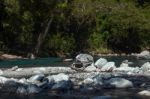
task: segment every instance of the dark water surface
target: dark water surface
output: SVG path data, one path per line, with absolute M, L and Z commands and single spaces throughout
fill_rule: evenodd
M 29 95 L 31 96 L 25 95 L 17 95 L 13 93 L 4 92 L 0 92 L 0 99 L 92 99 L 94 97 L 100 97 L 96 99 L 150 99 L 150 98 L 146 97 L 142 97 L 137 95 L 137 91 L 138 92 L 145 89 L 137 89 L 131 88 L 133 89 L 103 89 L 99 91 L 93 92 L 93 91 L 85 93 L 83 93 L 76 91 L 72 91 L 64 93 L 59 93 L 55 94 L 51 92 L 44 92 L 34 95 Z M 14 60 L 10 60 L 0 61 L 0 68 L 9 68 L 16 65 L 20 67 L 41 66 L 68 66 L 73 63 L 71 62 L 63 62 L 61 58 L 55 58 L 52 57 L 48 58 L 39 58 L 34 60 L 24 59 Z M 108 61 L 114 61 L 116 64 L 116 66 L 119 66 L 122 61 L 127 59 L 128 60 L 132 62 L 133 62 L 132 66 L 140 66 L 144 64 L 146 62 L 150 62 L 150 60 L 138 60 L 134 57 L 130 56 L 112 56 L 108 57 L 109 56 L 105 57 Z M 103 98 L 100 96 L 111 96 L 111 98 Z M 95 61 L 96 60 L 100 57 L 95 57 Z
M 20 67 L 29 67 L 33 66 L 31 67 L 36 66 L 36 67 L 39 66 L 68 66 L 72 64 L 72 62 L 63 62 L 63 59 L 62 58 L 50 57 L 48 58 L 38 58 L 34 60 L 28 59 L 24 59 L 12 60 L 8 60 L 0 61 L 0 68 L 8 68 L 13 66 L 17 66 L 16 65 Z M 132 56 L 107 56 L 102 58 L 106 58 L 109 61 L 114 61 L 116 64 L 116 66 L 119 66 L 122 61 L 127 59 L 128 60 L 131 62 L 132 62 L 134 63 L 130 66 L 140 66 L 144 64 L 146 62 L 150 61 L 150 60 L 139 60 Z M 99 58 L 101 57 L 95 57 L 95 61 Z

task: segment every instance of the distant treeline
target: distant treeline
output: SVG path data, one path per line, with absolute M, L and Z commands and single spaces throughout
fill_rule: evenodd
M 100 53 L 127 53 L 138 52 L 144 49 L 150 49 L 150 0 L 0 0 L 0 50 L 1 52 L 18 54 L 25 55 L 29 53 L 33 53 L 42 56 L 47 56 L 51 55 L 55 56 L 57 55 L 61 55 L 65 53 L 71 53 L 83 51 L 89 52 Z

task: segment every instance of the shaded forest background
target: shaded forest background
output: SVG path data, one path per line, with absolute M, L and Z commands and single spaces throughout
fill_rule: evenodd
M 21 55 L 26 55 L 29 53 L 33 53 L 39 56 L 60 56 L 66 53 L 71 53 L 84 51 L 88 52 L 101 53 L 129 53 L 138 52 L 142 50 L 150 48 L 150 0 L 0 0 L 0 49 L 1 53 L 11 53 Z

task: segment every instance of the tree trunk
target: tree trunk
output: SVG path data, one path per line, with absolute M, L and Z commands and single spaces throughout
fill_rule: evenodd
M 35 48 L 35 52 L 33 52 L 37 55 L 38 54 L 42 43 L 43 43 L 44 39 L 48 33 L 51 26 L 52 21 L 53 19 L 53 15 L 50 20 L 49 20 L 44 32 L 45 33 L 40 33 L 37 41 L 37 44 Z

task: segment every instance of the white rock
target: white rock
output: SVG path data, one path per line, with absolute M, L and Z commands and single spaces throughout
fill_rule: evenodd
M 22 78 L 19 80 L 18 81 L 19 83 L 26 84 L 28 83 L 27 80 L 28 79 Z
M 148 62 L 144 63 L 141 67 L 141 70 L 146 71 L 150 70 L 150 63 Z
M 107 61 L 105 58 L 101 58 L 99 59 L 95 62 L 95 66 L 98 68 L 102 68 L 102 66 L 106 65 Z
M 76 56 L 76 61 L 79 61 L 84 63 L 85 62 L 93 62 L 94 60 L 94 59 L 91 55 L 87 54 L 80 54 Z
M 150 98 L 150 91 L 146 90 L 144 90 L 138 93 L 138 94 L 142 96 L 149 96 Z
M 68 81 L 69 80 L 69 76 L 64 74 L 65 73 L 61 73 L 57 75 L 56 75 L 51 76 L 54 78 L 54 82 L 57 83 L 61 81 Z
M 8 78 L 0 76 L 0 84 L 5 84 L 6 82 L 7 80 L 8 82 Z
M 3 72 L 0 68 L 0 75 L 3 75 Z
M 116 88 L 126 88 L 133 87 L 133 83 L 130 81 L 126 79 L 122 78 L 113 78 L 109 79 L 106 83 Z
M 98 77 L 93 78 L 94 84 L 97 85 L 103 85 L 103 80 L 100 76 L 96 76 Z
M 90 78 L 86 78 L 83 82 L 85 84 L 91 84 L 95 81 L 94 80 Z
M 119 67 L 114 69 L 113 71 L 128 72 L 132 72 L 136 73 L 140 71 L 139 67 L 129 67 L 123 66 L 125 67 Z
M 126 63 L 121 63 L 120 67 L 128 67 L 130 66 Z
M 114 62 L 109 62 L 101 68 L 101 71 L 111 71 L 116 68 L 116 67 Z
M 24 68 L 20 68 L 16 69 L 16 71 L 22 71 L 23 69 Z
M 150 59 L 150 52 L 146 50 L 144 51 L 143 51 L 139 54 L 135 55 L 137 56 L 137 58 Z
M 43 80 L 45 76 L 42 74 L 39 74 L 35 75 L 29 78 L 28 81 L 32 83 Z
M 92 72 L 92 71 L 96 71 L 96 67 L 92 64 L 92 65 L 85 68 L 85 71 Z

